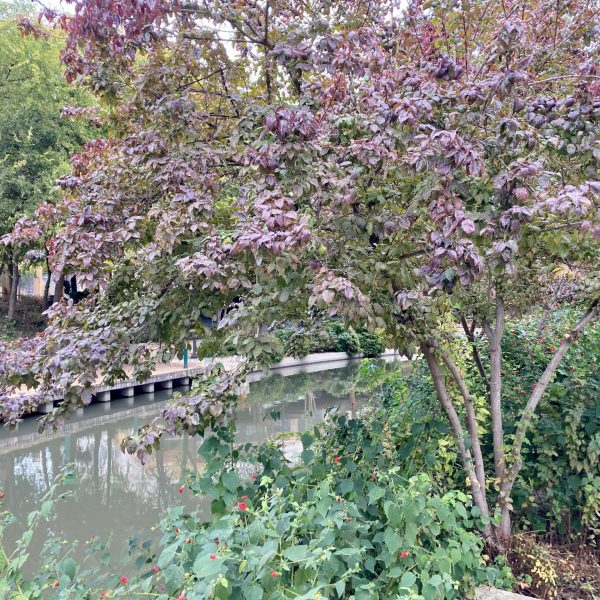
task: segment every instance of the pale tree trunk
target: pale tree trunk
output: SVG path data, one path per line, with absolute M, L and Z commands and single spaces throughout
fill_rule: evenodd
M 500 524 L 496 529 L 497 544 L 501 550 L 507 550 L 511 529 L 511 498 L 502 493 L 502 484 L 504 480 L 506 461 L 504 446 L 504 434 L 502 412 L 502 352 L 501 345 L 505 327 L 505 314 L 504 303 L 501 297 L 496 296 L 496 320 L 494 328 L 484 319 L 482 327 L 488 339 L 490 367 L 489 394 L 490 413 L 491 419 L 495 475 L 496 481 L 500 489 L 498 500 L 498 506 L 501 516 Z
M 16 249 L 13 252 L 12 263 L 11 282 L 9 296 L 8 309 L 7 316 L 9 320 L 15 320 L 17 298 L 20 275 Z
M 466 448 L 464 430 L 457 412 L 448 393 L 443 374 L 438 363 L 434 353 L 433 345 L 422 342 L 421 347 L 431 373 L 438 398 L 445 412 L 458 447 L 464 470 L 468 476 L 471 493 L 475 505 L 479 507 L 483 516 L 488 518 L 490 514 L 485 491 L 485 478 L 483 472 L 483 463 L 475 424 L 469 423 L 468 430 L 473 432 L 471 448 Z M 492 541 L 493 531 L 489 523 L 485 525 L 484 534 L 488 541 Z M 468 411 L 473 417 L 475 411 Z
M 63 295 L 64 285 L 64 276 L 61 272 L 58 277 L 55 281 L 55 290 L 53 302 L 58 302 L 62 299 Z
M 501 344 L 504 331 L 504 304 L 502 298 L 496 297 L 496 321 L 494 329 L 485 319 L 482 326 L 488 339 L 490 363 L 490 377 L 489 382 L 490 390 L 489 394 L 494 456 L 495 474 L 498 481 L 502 480 L 505 467 L 504 442 L 501 401 L 502 393 L 501 389 L 502 379 L 502 355 Z
M 42 301 L 42 312 L 48 308 L 49 293 L 51 282 L 51 276 L 52 274 L 49 268 L 48 261 L 46 261 L 48 270 L 47 273 L 45 284 Z

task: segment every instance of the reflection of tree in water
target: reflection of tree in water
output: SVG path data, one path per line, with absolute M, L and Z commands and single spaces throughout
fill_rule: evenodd
M 374 384 L 371 382 L 367 383 L 360 373 L 361 363 L 357 361 L 340 368 L 311 373 L 302 373 L 286 376 L 274 374 L 251 384 L 248 402 L 259 406 L 271 404 L 275 402 L 287 402 L 291 400 L 296 400 L 310 392 L 314 393 L 323 392 L 338 399 L 347 398 L 350 392 L 362 393 Z M 380 361 L 372 361 L 382 368 L 382 375 L 399 367 L 396 363 Z
M 73 497 L 56 504 L 56 514 L 51 523 L 40 528 L 32 542 L 34 548 L 39 548 L 52 530 L 59 538 L 84 540 L 99 535 L 104 538 L 114 533 L 116 543 L 122 543 L 129 537 L 155 524 L 167 507 L 181 504 L 182 500 L 177 491 L 186 468 L 194 467 L 198 443 L 186 437 L 166 440 L 163 451 L 154 454 L 149 464 L 143 467 L 133 458 L 122 454 L 118 442 L 130 429 L 113 423 L 109 428 L 97 429 L 46 441 L 33 448 L 0 456 L 0 482 L 10 504 L 7 508 L 13 512 L 21 523 L 25 523 L 29 513 L 39 508 L 41 499 L 61 467 L 67 463 L 71 463 L 77 479 L 71 489 Z M 20 533 L 17 526 L 8 531 L 7 544 L 14 542 Z

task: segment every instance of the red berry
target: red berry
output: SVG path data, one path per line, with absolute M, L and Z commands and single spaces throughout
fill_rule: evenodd
M 122 578 L 121 576 L 121 581 L 123 584 L 127 584 L 128 582 L 128 581 L 127 577 L 123 576 Z
M 178 600 L 185 600 L 185 594 L 184 592 L 179 596 Z
M 159 568 L 155 565 L 153 568 L 154 573 L 159 573 L 160 569 L 159 571 Z
M 243 511 L 247 509 L 247 505 L 245 503 L 241 502 L 238 504 L 239 509 Z
M 214 554 L 211 554 L 210 557 L 211 560 L 214 560 L 218 557 Z
M 279 574 L 275 571 L 272 571 L 271 573 L 271 577 L 277 577 L 278 575 Z
M 59 587 L 60 583 L 59 585 L 59 581 L 55 581 L 53 584 L 53 587 Z
M 338 463 L 341 461 L 341 457 L 337 456 L 334 459 L 335 462 Z
M 220 540 L 217 538 L 215 541 L 216 545 L 219 545 L 220 544 Z
M 243 497 L 242 495 L 242 500 L 245 500 L 249 498 L 247 497 L 249 496 L 245 495 Z
M 401 558 L 404 559 L 408 557 L 408 553 L 407 551 L 403 551 L 400 555 Z
M 180 488 L 179 486 L 178 493 L 181 494 L 182 494 L 185 488 L 186 487 L 182 486 Z
M 5 494 L 4 492 L 0 492 L 0 499 L 1 499 L 5 498 Z

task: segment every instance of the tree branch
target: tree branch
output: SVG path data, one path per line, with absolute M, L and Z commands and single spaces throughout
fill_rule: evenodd
M 475 326 L 475 322 L 473 319 L 472 327 L 470 328 L 464 315 L 462 313 L 460 316 L 462 326 L 466 336 L 471 346 L 472 357 L 479 372 L 488 393 L 490 392 L 490 384 L 477 347 L 474 334 Z
M 458 386 L 464 401 L 467 428 L 471 439 L 471 445 L 477 478 L 482 489 L 486 490 L 484 462 L 477 429 L 477 422 L 473 400 L 465 381 L 456 365 L 448 353 L 444 351 L 440 351 L 440 356 L 452 375 Z
M 458 447 L 464 470 L 469 478 L 472 496 L 475 503 L 480 509 L 483 516 L 489 516 L 489 511 L 485 494 L 485 491 L 480 484 L 479 480 L 473 466 L 473 460 L 470 451 L 465 447 L 464 440 L 464 431 L 458 415 L 453 405 L 444 382 L 444 378 L 436 359 L 433 354 L 431 345 L 423 342 L 420 346 L 425 357 L 435 385 L 437 395 L 448 419 Z M 484 530 L 484 534 L 489 538 L 492 534 L 491 526 L 487 524 Z
M 502 368 L 502 360 L 501 341 L 504 333 L 505 319 L 504 303 L 501 297 L 497 295 L 496 302 L 496 318 L 495 329 L 484 319 L 482 326 L 488 338 L 490 359 L 490 403 L 495 471 L 496 476 L 501 482 L 504 476 L 505 465 L 504 436 L 502 417 L 501 398 Z

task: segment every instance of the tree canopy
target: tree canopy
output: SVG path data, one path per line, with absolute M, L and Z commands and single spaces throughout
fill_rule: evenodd
M 87 137 L 83 124 L 60 116 L 64 106 L 90 104 L 90 97 L 81 90 L 65 83 L 59 60 L 59 55 L 62 43 L 59 39 L 24 37 L 12 21 L 5 20 L 0 23 L 0 34 L 2 41 L 0 48 L 0 152 L 2 159 L 0 166 L 0 209 L 2 213 L 2 226 L 5 232 L 11 230 L 17 218 L 33 212 L 42 201 L 48 201 L 57 179 L 68 171 L 70 157 L 80 146 Z
M 66 399 L 45 424 L 90 398 L 97 377 L 116 378 L 130 365 L 142 376 L 156 361 L 180 350 L 190 336 L 204 336 L 202 317 L 228 308 L 219 326 L 230 329 L 237 347 L 252 363 L 267 364 L 277 344 L 268 327 L 295 316 L 329 314 L 385 330 L 389 345 L 425 356 L 458 445 L 475 503 L 488 515 L 486 472 L 479 446 L 476 415 L 465 372 L 451 357 L 460 327 L 473 343 L 473 370 L 486 381 L 496 451 L 491 477 L 499 489 L 499 510 L 506 519 L 498 534 L 506 538 L 512 487 L 528 422 L 563 355 L 598 312 L 600 215 L 598 165 L 600 158 L 600 76 L 597 1 L 552 3 L 537 1 L 409 2 L 353 0 L 267 0 L 263 2 L 147 0 L 128 1 L 74 0 L 72 16 L 45 11 L 45 16 L 68 34 L 63 56 L 68 80 L 85 83 L 111 106 L 106 115 L 116 135 L 89 143 L 72 161 L 73 173 L 61 179 L 61 202 L 41 208 L 35 221 L 22 221 L 13 239 L 32 239 L 54 226 L 52 270 L 73 275 L 92 292 L 84 303 L 54 305 L 48 330 L 40 337 L 3 352 L 3 417 L 11 422 L 48 394 Z M 581 304 L 582 319 L 566 334 L 534 391 L 524 399 L 524 414 L 509 446 L 501 414 L 502 340 L 505 319 L 565 298 Z M 165 411 L 165 422 L 141 430 L 125 447 L 143 457 L 165 431 L 178 426 L 197 431 L 211 404 L 195 397 Z M 199 395 L 229 396 L 234 384 L 225 376 L 202 381 Z M 35 389 L 33 396 L 20 392 L 22 382 Z M 36 33 L 36 25 L 24 20 L 22 29 Z M 475 343 L 482 328 L 486 347 Z

